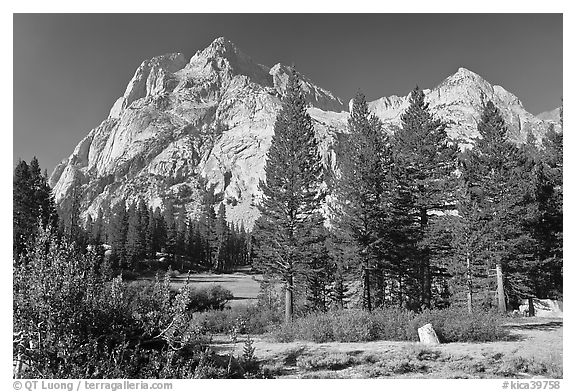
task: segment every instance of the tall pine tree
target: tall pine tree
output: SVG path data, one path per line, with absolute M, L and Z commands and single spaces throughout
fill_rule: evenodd
M 323 181 L 323 168 L 311 118 L 306 111 L 306 105 L 297 75 L 293 72 L 290 76 L 282 103 L 282 108 L 276 119 L 273 136 L 266 163 L 266 181 L 259 184 L 264 195 L 260 207 L 261 216 L 256 223 L 254 233 L 257 260 L 256 265 L 262 270 L 280 277 L 285 287 L 285 322 L 290 322 L 293 316 L 295 287 L 299 278 L 303 280 L 308 266 L 306 257 L 311 250 L 310 244 L 315 240 L 309 237 L 314 227 L 324 223 L 316 217 L 325 196 L 321 188 Z
M 335 181 L 335 193 L 341 210 L 334 214 L 334 220 L 339 229 L 338 231 L 351 239 L 357 250 L 363 290 L 363 308 L 371 310 L 373 306 L 371 287 L 372 274 L 381 277 L 386 257 L 384 255 L 389 247 L 387 242 L 386 227 L 389 227 L 387 218 L 390 198 L 390 174 L 391 156 L 388 138 L 383 131 L 381 122 L 369 112 L 367 103 L 363 94 L 359 93 L 355 96 L 348 123 L 349 134 L 343 135 L 343 139 L 339 144 L 339 154 L 338 159 L 340 171 L 339 181 Z M 385 282 L 378 280 L 379 292 Z
M 437 246 L 432 242 L 436 239 L 431 230 L 437 213 L 453 209 L 453 199 L 456 164 L 457 148 L 448 141 L 444 122 L 433 117 L 423 91 L 416 87 L 411 93 L 407 110 L 401 115 L 402 127 L 394 134 L 394 163 L 397 186 L 401 188 L 400 192 L 406 192 L 405 199 L 409 204 L 404 206 L 418 229 L 416 241 L 417 274 L 420 296 L 420 306 L 429 309 L 432 305 L 433 285 L 435 278 L 443 279 L 442 265 L 438 262 L 434 263 L 437 258 L 433 251 Z
M 482 259 L 488 269 L 495 267 L 503 271 L 507 301 L 516 301 L 523 297 L 533 295 L 533 285 L 529 279 L 528 272 L 534 264 L 534 244 L 532 236 L 527 228 L 527 217 L 529 217 L 529 199 L 530 179 L 525 166 L 525 157 L 518 146 L 508 139 L 507 128 L 499 110 L 490 100 L 483 104 L 483 110 L 478 127 L 478 131 L 482 137 L 471 151 L 463 171 L 463 176 L 467 179 L 470 189 L 475 190 L 479 213 L 485 223 L 471 231 L 471 235 L 479 236 L 480 242 L 485 246 L 472 257 Z

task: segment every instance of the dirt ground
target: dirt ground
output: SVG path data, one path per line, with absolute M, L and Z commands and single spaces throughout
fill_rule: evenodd
M 252 337 L 256 356 L 263 366 L 272 369 L 277 377 L 288 378 L 456 378 L 555 377 L 562 377 L 562 361 L 563 349 L 562 345 L 563 327 L 562 319 L 523 318 L 511 320 L 506 326 L 510 331 L 509 341 L 478 343 L 449 343 L 431 347 L 415 342 L 378 341 L 355 343 L 324 343 L 302 342 L 280 343 L 270 341 L 261 336 Z M 226 336 L 214 336 L 214 345 L 216 352 L 228 353 L 233 349 L 236 355 L 241 355 L 246 336 L 241 336 L 238 343 L 234 346 Z

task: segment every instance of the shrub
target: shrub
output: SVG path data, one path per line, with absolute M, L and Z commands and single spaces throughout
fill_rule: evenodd
M 243 321 L 238 333 L 255 335 L 265 333 L 269 326 L 277 324 L 281 322 L 283 315 L 279 312 L 271 309 L 261 308 L 255 305 L 239 306 L 232 309 L 218 310 L 209 310 L 193 316 L 201 321 L 208 333 L 227 333 L 237 324 L 239 319 Z
M 330 353 L 324 354 L 325 353 L 312 356 L 302 356 L 297 359 L 297 366 L 305 370 L 340 370 L 356 364 L 355 358 L 347 354 L 339 353 Z
M 496 371 L 497 374 L 507 377 L 517 377 L 519 373 L 526 373 L 532 375 L 540 375 L 552 378 L 562 378 L 563 372 L 562 363 L 561 359 L 552 357 L 548 358 L 540 358 L 516 356 L 505 357 Z
M 382 340 L 417 341 L 418 337 L 417 328 L 431 322 L 441 342 L 478 342 L 500 340 L 506 338 L 507 332 L 502 326 L 502 319 L 494 313 L 477 313 L 470 315 L 464 310 L 457 308 L 451 308 L 439 310 L 428 310 L 418 313 L 396 308 L 384 308 L 370 313 L 360 310 L 346 310 L 332 311 L 325 313 L 312 313 L 300 318 L 295 319 L 292 323 L 274 327 L 271 336 L 278 341 L 287 342 L 295 340 L 303 340 L 321 343 L 330 341 L 351 342 Z
M 188 311 L 189 310 L 197 312 L 208 310 L 223 310 L 228 302 L 233 298 L 232 292 L 218 285 L 211 285 L 213 286 L 198 288 L 190 288 L 188 301 L 189 301 Z
M 330 313 L 330 319 L 333 330 L 332 334 L 335 341 L 344 342 L 356 342 L 369 341 L 377 339 L 375 327 L 375 319 L 369 313 L 358 310 L 345 310 L 340 313 Z
M 183 287 L 178 293 L 171 292 L 169 278 L 149 282 L 125 283 L 121 277 L 111 278 L 109 267 L 101 256 L 91 252 L 82 255 L 71 243 L 56 241 L 48 232 L 39 234 L 26 262 L 14 265 L 13 299 L 14 303 L 13 322 L 14 334 L 13 355 L 16 365 L 17 377 L 37 378 L 191 378 L 200 376 L 211 377 L 244 377 L 241 366 L 231 370 L 221 358 L 209 349 L 202 327 L 192 317 L 188 309 L 194 296 L 190 287 Z M 207 298 L 219 299 L 227 296 L 214 289 Z
M 414 313 L 405 309 L 394 307 L 390 308 L 384 308 L 378 309 L 371 314 L 371 316 L 374 321 L 373 327 L 374 329 L 374 335 L 380 340 L 398 340 L 396 341 L 417 340 L 417 335 L 413 336 L 409 327 L 411 320 L 415 317 Z
M 483 342 L 499 340 L 503 340 L 507 336 L 507 332 L 502 326 L 503 322 L 502 318 L 495 313 L 491 312 L 477 312 L 470 314 L 464 309 L 458 308 L 449 308 L 440 310 L 426 310 L 416 315 L 410 324 L 413 336 L 417 339 L 417 329 L 427 323 L 431 323 L 441 343 L 456 342 Z

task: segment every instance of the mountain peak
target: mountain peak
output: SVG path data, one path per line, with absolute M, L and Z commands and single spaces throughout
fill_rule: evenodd
M 463 67 L 459 67 L 456 73 L 457 74 L 465 76 L 473 76 L 475 77 L 479 76 L 479 75 L 472 71 L 468 69 Z
M 206 48 L 214 49 L 213 50 L 221 53 L 232 52 L 239 52 L 238 48 L 233 42 L 222 36 L 217 38 Z
M 212 41 L 206 48 L 196 53 L 196 56 L 200 56 L 206 58 L 224 58 L 229 60 L 235 58 L 241 58 L 245 61 L 251 59 L 245 54 L 231 41 L 222 36 Z
M 450 76 L 445 80 L 454 81 L 460 81 L 458 82 L 467 81 L 472 81 L 476 82 L 480 81 L 484 81 L 484 80 L 481 76 L 474 72 L 466 68 L 462 67 L 460 67 L 455 74 L 454 74 Z
M 493 86 L 482 77 L 476 73 L 464 67 L 459 67 L 457 72 L 444 79 L 436 88 L 442 96 L 447 93 L 461 95 L 471 95 L 469 94 L 478 95 L 493 95 Z

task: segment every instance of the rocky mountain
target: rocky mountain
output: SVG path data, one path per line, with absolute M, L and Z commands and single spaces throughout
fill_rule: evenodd
M 477 124 L 479 120 L 483 101 L 490 100 L 500 109 L 508 127 L 510 138 L 517 142 L 525 142 L 528 132 L 532 132 L 538 141 L 549 128 L 548 124 L 525 110 L 520 100 L 514 95 L 498 85 L 492 85 L 477 74 L 465 68 L 459 68 L 456 73 L 446 78 L 441 84 L 434 88 L 424 90 L 426 99 L 432 112 L 438 117 L 444 119 L 447 123 L 447 131 L 449 136 L 463 147 L 469 147 L 473 145 L 475 138 L 479 137 L 477 130 Z M 391 129 L 401 124 L 400 117 L 409 105 L 409 95 L 402 97 L 393 96 L 381 98 L 369 103 L 370 110 L 378 116 Z M 559 127 L 559 123 L 555 125 Z
M 50 178 L 57 202 L 65 209 L 73 194 L 79 195 L 84 217 L 88 214 L 95 216 L 99 208 L 108 209 L 124 197 L 129 201 L 142 197 L 152 206 L 162 207 L 169 198 L 191 215 L 198 213 L 201 186 L 214 186 L 215 192 L 221 193 L 229 220 L 251 227 L 258 214 L 255 206 L 260 196 L 258 185 L 264 174 L 265 157 L 270 145 L 275 118 L 290 70 L 285 65 L 277 64 L 271 68 L 257 63 L 226 39 L 218 38 L 207 47 L 193 55 L 188 62 L 182 53 L 167 54 L 144 61 L 138 68 L 123 95 L 113 104 L 108 117 L 79 143 L 71 155 L 55 168 Z M 437 87 L 426 91 L 432 110 L 449 122 L 450 135 L 463 146 L 470 145 L 477 135 L 475 129 L 482 99 L 492 99 L 503 112 L 513 140 L 524 141 L 529 129 L 539 138 L 550 124 L 525 111 L 517 98 L 500 86 L 493 86 L 471 71 L 461 68 Z M 347 112 L 342 100 L 302 76 L 302 85 L 325 160 L 333 152 L 331 147 L 339 132 L 346 132 Z M 370 102 L 370 109 L 383 120 L 391 133 L 400 123 L 400 115 L 408 104 L 408 97 L 393 96 Z
M 549 111 L 543 112 L 535 116 L 541 120 L 551 122 L 560 125 L 561 121 L 561 109 L 560 107 Z

